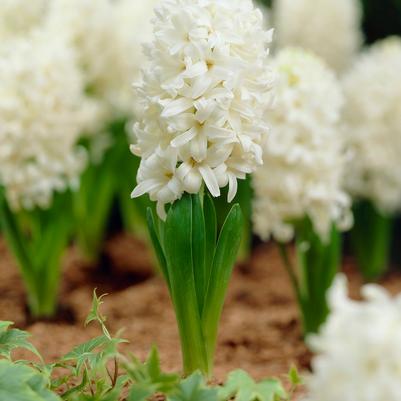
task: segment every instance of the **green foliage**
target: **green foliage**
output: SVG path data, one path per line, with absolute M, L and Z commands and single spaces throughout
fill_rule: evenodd
M 125 126 L 126 122 L 126 118 L 121 118 L 110 123 L 106 130 L 110 135 L 111 145 L 105 152 L 101 161 L 91 160 L 88 166 L 81 176 L 80 181 L 80 188 L 74 195 L 73 201 L 75 225 L 75 234 L 77 242 L 83 256 L 86 258 L 87 262 L 94 263 L 98 261 L 106 233 L 113 204 L 118 190 L 121 174 L 118 174 L 121 169 L 121 147 L 120 143 L 124 143 L 127 148 Z M 93 146 L 90 140 L 85 140 L 80 144 L 88 149 L 89 155 Z
M 6 401 L 60 401 L 60 398 L 48 388 L 45 376 L 29 366 L 20 364 L 13 363 L 8 360 L 0 360 L 0 399 Z
M 285 398 L 286 394 L 280 382 L 274 379 L 266 379 L 256 383 L 244 370 L 236 370 L 229 374 L 227 382 L 219 390 L 219 401 L 231 400 L 238 401 L 274 401 Z
M 11 353 L 14 349 L 21 348 L 27 349 L 40 358 L 40 355 L 37 350 L 28 340 L 30 336 L 27 332 L 17 329 L 9 329 L 13 322 L 0 321 L 0 357 L 3 357 L 11 361 Z
M 169 401 L 218 401 L 216 388 L 208 388 L 205 383 L 202 374 L 199 372 L 194 372 L 193 374 L 184 380 L 178 385 L 176 389 L 167 399 Z
M 168 401 L 268 401 L 289 400 L 289 395 L 284 392 L 280 383 L 276 380 L 265 379 L 257 383 L 243 371 L 232 372 L 223 386 L 208 385 L 199 371 L 182 380 L 178 374 L 162 372 L 157 347 L 152 348 L 147 359 L 143 363 L 133 356 L 126 357 L 118 351 L 118 345 L 126 340 L 112 337 L 105 324 L 106 318 L 99 312 L 103 297 L 98 297 L 94 291 L 92 307 L 86 320 L 86 324 L 93 322 L 98 324 L 103 334 L 75 347 L 66 355 L 54 364 L 46 365 L 35 348 L 28 340 L 29 334 L 20 330 L 10 328 L 11 322 L 0 322 L 0 400 L 18 401 L 146 401 L 160 394 Z M 18 348 L 25 348 L 39 357 L 41 363 L 37 364 L 27 361 L 11 361 L 11 351 Z M 301 382 L 296 370 L 292 369 L 289 375 L 290 381 L 294 388 Z M 61 375 L 59 368 L 63 368 Z
M 163 273 L 167 283 L 175 310 L 180 334 L 184 368 L 186 375 L 200 369 L 207 376 L 212 369 L 219 322 L 229 281 L 241 241 L 243 219 L 241 210 L 238 204 L 232 206 L 218 235 L 216 214 L 213 202 L 208 194 L 202 198 L 198 195 L 185 195 L 171 206 L 165 223 L 155 217 L 148 208 L 148 222 L 150 235 Z
M 327 292 L 332 284 L 339 267 L 340 263 L 342 243 L 342 239 L 337 229 L 333 225 L 329 238 L 324 242 L 315 232 L 312 223 L 308 217 L 303 220 L 295 223 L 295 232 L 296 264 L 295 268 L 288 254 L 287 246 L 283 244 L 279 244 L 282 257 L 296 294 L 302 317 L 304 334 L 316 333 L 320 327 L 325 321 L 329 313 L 329 309 L 327 301 Z
M 70 193 L 66 193 L 55 195 L 52 206 L 48 209 L 44 210 L 37 208 L 33 210 L 13 213 L 10 209 L 5 197 L 0 195 L 0 222 L 2 226 L 2 231 L 10 249 L 13 253 L 21 272 L 28 295 L 28 303 L 33 317 L 50 317 L 56 312 L 60 272 L 61 258 L 68 244 L 72 228 L 71 224 Z
M 369 281 L 377 279 L 387 271 L 389 266 L 390 251 L 392 236 L 392 224 L 393 222 L 391 218 L 382 214 L 376 209 L 374 205 L 367 201 L 362 201 L 354 204 L 354 225 L 350 233 L 351 244 L 359 267 L 365 279 Z

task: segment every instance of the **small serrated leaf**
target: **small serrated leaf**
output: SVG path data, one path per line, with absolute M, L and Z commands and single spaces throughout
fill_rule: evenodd
M 178 386 L 176 391 L 167 397 L 167 401 L 218 401 L 218 393 L 216 388 L 210 388 L 206 387 L 203 377 L 200 372 L 196 372 L 181 382 Z
M 49 390 L 46 385 L 46 378 L 29 366 L 13 363 L 7 360 L 0 360 L 0 400 L 9 401 L 61 401 L 61 399 L 54 393 Z
M 293 365 L 290 370 L 288 375 L 290 382 L 293 386 L 297 386 L 302 384 L 303 382 L 301 377 L 296 367 L 296 366 Z
M 100 325 L 105 336 L 111 341 L 111 337 L 109 332 L 106 326 L 105 325 L 106 319 L 100 312 L 100 307 L 103 303 L 102 299 L 108 294 L 104 294 L 99 297 L 97 297 L 96 290 L 96 288 L 93 293 L 92 306 L 90 311 L 85 321 L 85 326 L 94 321 L 98 322 Z
M 256 383 L 244 370 L 237 370 L 230 373 L 226 382 L 219 390 L 219 401 L 227 401 L 231 399 L 238 401 L 274 401 L 278 397 L 285 397 L 286 394 L 280 382 L 275 379 L 266 379 Z
M 10 329 L 10 326 L 14 323 L 6 321 L 2 321 L 0 324 L 0 355 L 10 360 L 11 356 L 11 352 L 15 349 L 19 348 L 23 348 L 28 350 L 37 356 L 42 360 L 42 358 L 37 350 L 28 340 L 30 334 L 24 331 L 17 329 Z
M 128 374 L 138 387 L 139 388 L 148 390 L 153 394 L 156 392 L 161 392 L 167 394 L 173 389 L 175 388 L 179 381 L 178 375 L 174 374 L 163 373 L 160 367 L 160 361 L 158 351 L 156 347 L 153 346 L 145 363 L 142 363 L 133 357 L 133 359 L 131 364 L 125 366 Z

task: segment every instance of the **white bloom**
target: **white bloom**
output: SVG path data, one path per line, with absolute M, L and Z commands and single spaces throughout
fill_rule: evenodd
M 161 0 L 116 0 L 115 7 L 115 24 L 113 28 L 117 37 L 115 46 L 119 46 L 120 58 L 120 84 L 114 92 L 112 101 L 122 110 L 127 113 L 133 108 L 132 101 L 136 102 L 135 93 L 132 89 L 132 83 L 138 81 L 141 76 L 141 70 L 144 66 L 146 59 L 143 53 L 143 43 L 151 41 L 152 37 L 152 27 L 151 20 L 154 15 L 154 9 L 156 5 Z
M 53 191 L 64 191 L 68 185 L 77 185 L 78 177 L 85 163 L 85 155 L 75 145 L 81 131 L 86 125 L 91 109 L 83 97 L 82 78 L 77 68 L 73 52 L 51 32 L 36 31 L 34 34 L 0 43 L 0 184 L 4 186 L 12 209 L 31 208 L 35 206 L 46 207 L 51 202 Z
M 154 154 L 167 154 L 175 164 L 167 176 L 175 184 L 167 197 L 157 195 L 162 188 L 153 189 L 154 174 L 161 175 L 142 166 L 138 177 L 139 186 L 133 192 L 134 197 L 143 194 L 145 187 L 153 200 L 159 201 L 159 211 L 163 210 L 164 204 L 179 199 L 183 192 L 197 193 L 204 181 L 212 196 L 219 196 L 221 187 L 229 185 L 229 202 L 236 194 L 237 178 L 242 179 L 262 163 L 262 145 L 267 129 L 264 122 L 264 113 L 269 104 L 272 75 L 268 65 L 268 46 L 272 33 L 263 31 L 263 14 L 254 8 L 251 0 L 165 0 L 157 9 L 154 24 L 154 41 L 146 49 L 150 65 L 143 71 L 143 82 L 137 87 L 143 109 L 142 123 L 136 125 L 137 144 L 132 147 L 134 153 L 141 157 L 143 166 L 147 166 L 149 158 Z
M 275 0 L 273 12 L 274 16 L 273 20 L 276 31 L 277 47 L 282 48 L 288 46 L 299 46 L 312 51 L 321 57 L 334 69 L 340 72 L 347 68 L 362 42 L 361 23 L 361 6 L 359 0 Z
M 322 328 L 319 334 L 308 339 L 312 349 L 318 355 L 312 360 L 313 374 L 306 380 L 309 391 L 308 401 L 375 401 L 379 400 L 394 401 L 399 401 L 401 394 L 401 294 L 393 299 L 382 287 L 375 285 L 367 285 L 363 288 L 364 302 L 356 302 L 347 297 L 347 285 L 345 276 L 339 275 L 329 295 L 329 301 L 332 312 L 327 322 Z
M 401 170 L 400 166 L 401 152 L 401 39 L 393 37 L 375 44 L 357 59 L 352 69 L 344 79 L 344 87 L 347 101 L 345 117 L 347 128 L 347 138 L 354 157 L 350 162 L 346 183 L 348 189 L 353 196 L 371 200 L 381 211 L 391 213 L 401 209 Z
M 134 98 L 134 93 L 131 86 L 133 82 L 139 78 L 139 73 L 143 63 L 143 59 L 141 43 L 149 38 L 151 34 L 151 25 L 150 21 L 156 0 L 53 0 L 49 15 L 49 23 L 53 29 L 58 29 L 60 35 L 64 35 L 76 49 L 79 59 L 79 63 L 85 74 L 86 88 L 89 94 L 103 103 L 105 109 L 112 112 L 103 116 L 104 119 L 113 117 L 113 115 L 127 114 L 131 111 Z
M 49 0 L 0 0 L 0 41 L 16 35 L 22 35 L 37 27 L 42 21 Z
M 325 240 L 333 222 L 349 225 L 349 211 L 350 201 L 341 188 L 344 171 L 343 139 L 339 123 L 343 100 L 339 84 L 334 75 L 321 60 L 307 51 L 289 48 L 280 52 L 274 62 L 277 75 L 276 86 L 276 105 L 266 116 L 271 125 L 271 132 L 268 138 L 264 154 L 264 165 L 256 171 L 253 181 L 255 192 L 253 221 L 255 232 L 264 239 L 268 239 L 272 234 L 277 240 L 288 241 L 294 236 L 293 222 L 308 216 L 312 221 L 315 231 Z

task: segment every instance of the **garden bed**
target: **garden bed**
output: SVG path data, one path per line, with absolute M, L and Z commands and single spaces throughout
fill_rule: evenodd
M 113 333 L 124 327 L 123 337 L 131 342 L 123 347 L 143 359 L 153 344 L 157 344 L 160 351 L 163 367 L 168 370 L 181 370 L 181 358 L 175 319 L 165 285 L 161 278 L 153 276 L 150 257 L 144 245 L 126 235 L 119 235 L 108 241 L 101 268 L 83 265 L 75 249 L 69 251 L 66 259 L 61 293 L 62 307 L 57 319 L 53 321 L 32 322 L 27 318 L 24 291 L 16 268 L 5 248 L 4 242 L 0 240 L 0 272 L 2 279 L 0 283 L 0 320 L 10 320 L 15 322 L 17 327 L 27 330 L 32 334 L 32 341 L 49 362 L 69 351 L 75 345 L 99 334 L 97 326 L 85 328 L 83 323 L 90 308 L 93 289 L 98 288 L 98 294 L 109 293 L 102 310 Z M 293 363 L 302 370 L 309 368 L 310 356 L 303 342 L 297 314 L 297 307 L 286 275 L 274 246 L 262 245 L 255 250 L 249 263 L 236 268 L 230 288 L 221 324 L 215 371 L 216 378 L 221 381 L 230 370 L 243 368 L 256 378 L 285 375 Z M 395 293 L 401 290 L 401 273 L 395 272 L 388 275 L 381 283 Z M 355 295 L 362 282 L 353 267 L 351 261 L 346 261 L 345 268 L 350 279 L 352 291 Z

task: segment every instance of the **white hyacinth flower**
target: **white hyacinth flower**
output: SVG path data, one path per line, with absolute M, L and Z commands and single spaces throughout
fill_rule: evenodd
M 229 185 L 229 202 L 236 195 L 237 179 L 242 179 L 262 164 L 262 147 L 267 130 L 264 115 L 269 103 L 273 76 L 269 67 L 268 46 L 271 40 L 271 32 L 264 32 L 262 12 L 254 8 L 251 0 L 164 0 L 157 9 L 154 24 L 154 41 L 145 48 L 149 63 L 143 74 L 143 81 L 137 86 L 142 108 L 142 121 L 134 127 L 137 140 L 131 151 L 142 158 L 138 179 L 138 185 L 133 192 L 133 198 L 148 193 L 151 199 L 158 202 L 159 215 L 164 217 L 164 205 L 180 198 L 183 192 L 196 193 L 200 191 L 203 182 L 214 197 L 220 196 L 220 188 Z
M 343 138 L 339 124 L 343 101 L 340 85 L 335 76 L 320 59 L 307 51 L 289 48 L 281 51 L 273 61 L 277 76 L 276 83 L 276 106 L 265 116 L 271 125 L 271 132 L 267 141 L 264 156 L 264 165 L 255 172 L 253 182 L 255 193 L 253 218 L 255 232 L 265 240 L 272 236 L 281 241 L 290 241 L 294 234 L 293 223 L 307 216 L 311 219 L 316 233 L 325 240 L 331 229 L 332 223 L 348 226 L 350 222 L 350 200 L 341 187 L 343 179 L 345 159 L 343 153 Z
M 0 0 L 0 41 L 18 35 L 23 35 L 40 25 L 43 19 L 49 0 Z
M 46 207 L 51 203 L 53 191 L 63 191 L 69 186 L 77 185 L 79 175 L 85 164 L 85 154 L 75 146 L 79 136 L 91 116 L 92 108 L 83 97 L 83 86 L 81 74 L 77 68 L 74 53 L 52 32 L 36 31 L 34 34 L 0 43 L 0 185 L 5 187 L 6 195 L 12 209 L 17 210 L 21 208 Z
M 337 279 L 329 295 L 331 314 L 327 322 L 322 328 L 319 334 L 308 338 L 311 349 L 317 354 L 312 361 L 313 373 L 306 381 L 309 392 L 308 401 L 372 401 L 376 400 L 399 401 L 401 392 L 401 295 L 392 298 L 385 289 L 377 285 L 367 285 L 363 287 L 362 293 L 365 299 L 361 302 L 354 301 L 348 298 L 346 277 L 341 275 Z
M 341 73 L 347 68 L 360 47 L 362 42 L 361 22 L 362 18 L 361 4 L 359 0 L 274 0 L 273 7 L 273 21 L 276 31 L 275 38 L 279 49 L 289 46 L 298 46 L 312 51 L 326 61 L 330 67 Z
M 345 116 L 347 140 L 353 156 L 350 161 L 346 182 L 347 188 L 354 197 L 369 200 L 375 204 L 378 209 L 385 213 L 393 213 L 401 209 L 401 170 L 400 166 L 401 140 L 401 38 L 393 37 L 377 43 L 360 55 L 352 68 L 343 80 L 347 103 L 345 111 Z
M 141 69 L 145 58 L 142 53 L 142 42 L 151 38 L 152 29 L 150 20 L 153 15 L 153 9 L 157 0 L 66 0 L 52 0 L 48 19 L 50 26 L 66 38 L 76 50 L 79 58 L 79 63 L 84 73 L 87 93 L 103 104 L 104 120 L 131 113 L 134 95 L 131 85 L 135 80 L 139 79 Z

